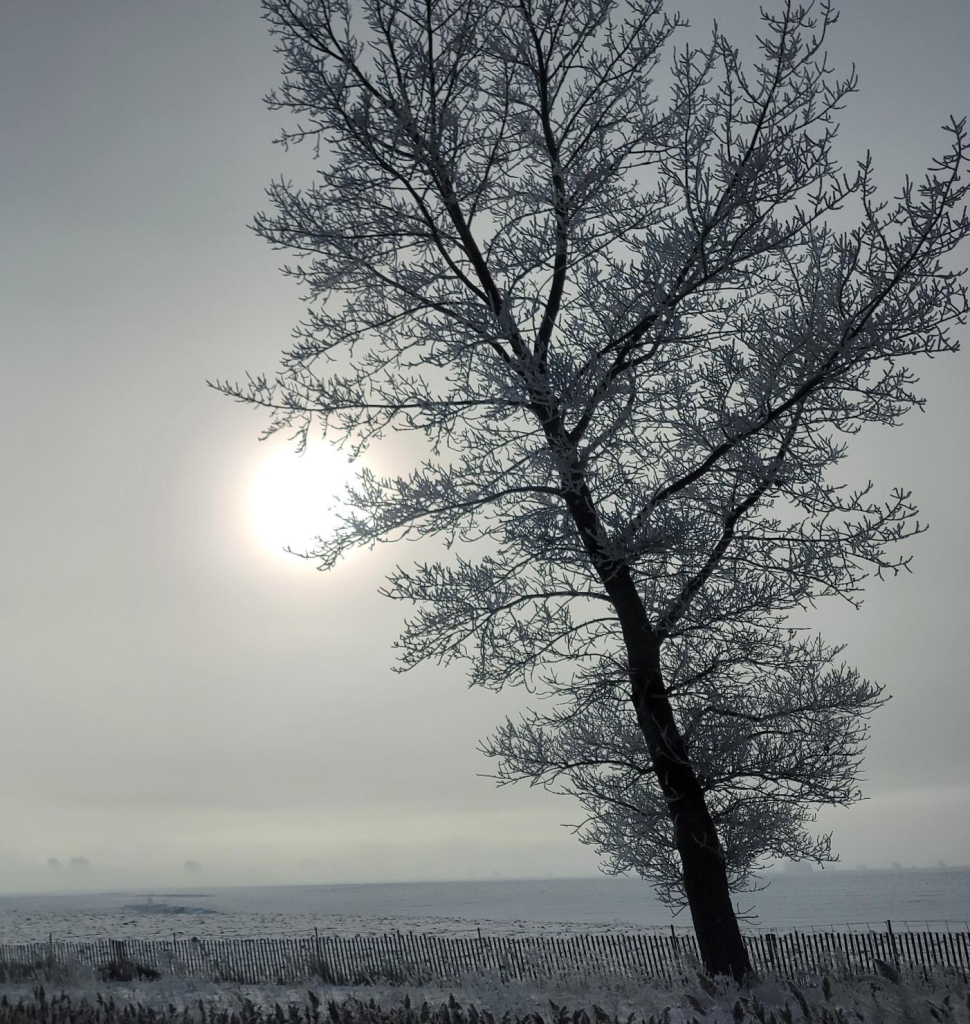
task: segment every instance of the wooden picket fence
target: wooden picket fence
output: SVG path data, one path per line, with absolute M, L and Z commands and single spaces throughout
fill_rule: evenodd
M 146 967 L 164 974 L 200 976 L 213 981 L 288 984 L 317 978 L 332 984 L 449 982 L 468 974 L 487 972 L 505 981 L 576 975 L 643 977 L 671 980 L 693 972 L 700 964 L 693 935 L 652 933 L 469 938 L 412 933 L 393 934 L 346 937 L 319 934 L 298 938 L 214 939 L 166 941 L 104 940 L 93 942 L 50 941 L 42 943 L 0 945 L 0 978 L 14 978 L 32 967 L 76 966 L 105 970 L 110 964 Z M 755 933 L 744 936 L 754 968 L 793 977 L 806 973 L 863 974 L 880 971 L 877 960 L 892 966 L 913 968 L 927 975 L 942 969 L 970 978 L 970 932 L 894 932 L 889 922 L 885 931 Z

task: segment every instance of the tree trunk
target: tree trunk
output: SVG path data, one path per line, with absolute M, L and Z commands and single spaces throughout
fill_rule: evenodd
M 661 640 L 649 621 L 628 566 L 613 559 L 602 543 L 602 532 L 593 500 L 573 451 L 560 441 L 561 425 L 557 415 L 549 414 L 542 422 L 552 448 L 564 463 L 573 462 L 572 472 L 563 473 L 564 496 L 587 552 L 612 602 L 622 628 L 629 664 L 632 703 L 671 817 L 675 843 L 682 863 L 684 887 L 704 967 L 712 975 L 727 975 L 744 984 L 752 969 L 732 904 L 723 849 L 668 697 L 660 662 Z
M 641 625 L 635 630 L 624 629 L 629 657 L 633 704 L 672 820 L 675 844 L 682 863 L 684 887 L 701 956 L 706 970 L 712 975 L 727 975 L 744 984 L 751 972 L 751 966 L 731 899 L 723 850 L 685 743 L 675 719 L 664 683 L 660 662 L 660 640 Z

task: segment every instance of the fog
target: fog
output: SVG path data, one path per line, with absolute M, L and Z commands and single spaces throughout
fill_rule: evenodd
M 495 788 L 475 744 L 528 696 L 469 691 L 460 672 L 425 667 L 403 676 L 390 672 L 402 610 L 376 594 L 385 572 L 416 549 L 357 553 L 329 575 L 271 550 L 253 528 L 250 488 L 268 451 L 288 445 L 285 437 L 259 445 L 262 419 L 208 390 L 204 380 L 272 368 L 302 310 L 298 292 L 276 272 L 283 259 L 245 228 L 273 175 L 308 180 L 307 158 L 270 145 L 280 123 L 260 102 L 279 72 L 256 0 L 34 1 L 5 6 L 0 67 L 3 339 L 0 393 L 6 424 L 0 449 L 4 493 L 0 595 L 0 821 L 0 892 L 193 885 L 590 875 L 598 859 L 561 825 L 582 820 L 577 805 L 534 788 Z M 911 487 L 931 531 L 911 543 L 913 574 L 869 587 L 864 609 L 824 606 L 812 618 L 863 672 L 884 684 L 894 700 L 874 717 L 863 804 L 819 816 L 847 866 L 970 862 L 970 788 L 965 736 L 970 710 L 964 651 L 970 549 L 966 439 L 970 434 L 970 362 L 961 354 L 923 367 L 927 413 L 859 440 L 851 466 L 860 477 Z M 845 111 L 842 151 L 847 160 L 870 148 L 888 193 L 943 149 L 946 116 L 970 110 L 970 6 L 962 0 L 846 0 L 831 52 L 839 68 L 857 62 L 862 90 Z M 698 25 L 718 16 L 746 49 L 754 4 L 687 0 L 680 7 Z

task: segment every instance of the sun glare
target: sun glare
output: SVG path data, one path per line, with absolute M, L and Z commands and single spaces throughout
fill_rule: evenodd
M 292 560 L 285 548 L 302 553 L 316 547 L 316 537 L 327 537 L 336 525 L 335 513 L 346 486 L 354 478 L 354 470 L 343 454 L 327 442 L 318 441 L 309 445 L 301 456 L 290 446 L 277 446 L 264 455 L 250 483 L 247 509 L 250 529 L 262 547 L 275 554 Z

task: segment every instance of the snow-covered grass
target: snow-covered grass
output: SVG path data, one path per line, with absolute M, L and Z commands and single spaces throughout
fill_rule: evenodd
M 450 986 L 369 986 L 342 988 L 313 983 L 303 987 L 218 983 L 168 976 L 152 982 L 103 983 L 92 972 L 61 970 L 45 980 L 46 1024 L 97 1024 L 122 1014 L 131 1024 L 155 1014 L 154 1024 L 209 1020 L 209 1024 L 305 1024 L 328 1020 L 335 1024 L 487 1024 L 499 1020 L 511 1024 L 575 1024 L 789 1024 L 930 1024 L 934 1021 L 970 1023 L 970 988 L 960 977 L 940 973 L 927 979 L 906 970 L 898 982 L 885 977 L 841 978 L 806 976 L 796 982 L 765 976 L 746 990 L 697 976 L 673 985 L 579 976 L 502 984 L 492 975 L 470 975 Z M 0 984 L 0 1024 L 25 1024 L 39 1014 L 37 982 Z M 112 1000 L 115 1008 L 109 1014 L 104 1003 Z M 57 1003 L 62 993 L 70 1001 Z

